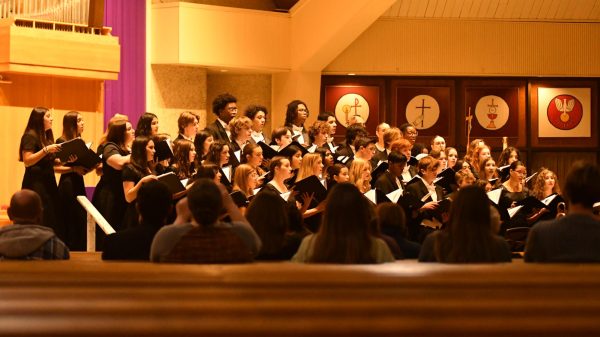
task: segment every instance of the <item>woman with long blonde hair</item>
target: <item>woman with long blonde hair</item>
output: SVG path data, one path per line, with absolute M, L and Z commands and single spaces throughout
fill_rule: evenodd
M 308 177 L 315 175 L 320 178 L 322 174 L 323 169 L 322 156 L 318 153 L 308 153 L 303 157 L 296 181 L 299 181 Z
M 353 161 L 349 170 L 349 182 L 353 184 L 363 193 L 368 192 L 371 188 L 370 182 L 371 180 L 371 166 L 370 162 L 356 157 Z
M 257 188 L 258 182 L 258 177 L 257 172 L 251 165 L 247 164 L 240 164 L 236 169 L 234 174 L 233 183 L 233 187 L 232 191 L 241 191 L 247 199 L 248 198 L 254 195 L 254 189 Z

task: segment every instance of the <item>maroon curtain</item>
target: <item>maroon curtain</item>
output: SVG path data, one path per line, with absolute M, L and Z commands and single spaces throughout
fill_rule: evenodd
M 105 0 L 104 26 L 112 27 L 112 35 L 118 37 L 121 48 L 120 71 L 117 81 L 105 81 L 105 107 L 104 126 L 108 125 L 108 121 L 114 114 L 119 113 L 127 115 L 135 128 L 139 118 L 145 111 L 145 50 L 146 0 Z

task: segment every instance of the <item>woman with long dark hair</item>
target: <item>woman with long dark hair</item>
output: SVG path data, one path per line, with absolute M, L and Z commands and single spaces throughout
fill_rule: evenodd
M 79 204 L 77 200 L 77 196 L 85 196 L 86 194 L 83 176 L 90 171 L 81 166 L 70 166 L 70 172 L 61 173 L 58 188 L 62 209 L 62 214 L 68 215 L 63 218 L 65 229 L 65 242 L 71 250 L 75 250 L 82 251 L 86 249 L 86 212 Z M 72 140 L 76 138 L 80 138 L 84 128 L 84 122 L 81 114 L 76 111 L 69 111 L 63 118 L 63 128 L 62 135 L 56 141 L 57 144 Z
M 497 163 L 499 167 L 512 164 L 513 162 L 518 161 L 520 160 L 520 156 L 519 151 L 516 147 L 509 146 L 502 151 L 500 155 Z
M 152 113 L 147 112 L 142 115 L 138 121 L 137 127 L 135 131 L 135 137 L 142 136 L 150 137 L 151 138 L 155 137 L 158 133 L 159 124 L 158 117 Z
M 327 197 L 321 225 L 318 233 L 305 237 L 292 261 L 301 262 L 359 264 L 393 262 L 394 258 L 387 245 L 382 239 L 377 238 L 372 235 L 371 223 L 374 213 L 369 202 L 363 195 L 356 186 L 348 183 L 339 183 L 332 188 Z
M 127 145 L 131 143 L 134 137 L 134 131 L 130 123 L 122 120 L 113 123 L 109 128 L 107 133 L 106 142 L 102 148 L 102 156 L 103 174 L 94 192 L 93 203 L 98 210 L 115 230 L 119 230 L 123 228 L 122 223 L 127 205 L 123 191 L 122 171 L 124 166 L 130 162 L 130 152 Z M 100 239 L 97 243 L 101 243 Z
M 289 145 L 283 149 L 279 153 L 284 156 L 289 160 L 292 171 L 292 176 L 286 182 L 290 188 L 297 180 L 297 176 L 300 168 L 302 164 L 303 158 L 302 150 L 298 146 L 294 145 Z
M 133 141 L 130 162 L 123 167 L 122 176 L 122 181 L 123 191 L 127 205 L 127 209 L 123 221 L 124 228 L 136 226 L 138 223 L 138 214 L 135 205 L 135 201 L 137 198 L 137 193 L 143 183 L 156 179 L 154 164 L 154 158 L 155 150 L 153 140 L 144 136 L 139 136 Z
M 419 258 L 420 262 L 471 263 L 511 262 L 511 255 L 509 247 L 505 240 L 495 234 L 492 227 L 489 201 L 484 190 L 476 186 L 468 186 L 461 188 L 452 204 L 448 229 L 434 232 L 427 237 L 423 244 Z
M 193 177 L 195 173 L 195 160 L 197 155 L 196 150 L 194 143 L 188 140 L 184 139 L 176 139 L 173 144 L 173 162 L 171 166 L 173 172 L 177 175 L 180 180 L 189 179 Z
M 64 239 L 64 229 L 58 203 L 58 190 L 54 174 L 54 168 L 57 163 L 54 155 L 61 150 L 61 146 L 54 143 L 52 128 L 53 117 L 51 111 L 43 107 L 37 107 L 32 109 L 28 122 L 21 139 L 19 149 L 19 161 L 23 162 L 25 166 L 25 172 L 22 183 L 22 189 L 29 189 L 37 192 L 42 200 L 43 206 L 43 213 L 42 224 L 53 229 L 60 238 Z
M 210 147 L 214 140 L 212 134 L 207 131 L 199 131 L 196 135 L 194 142 L 197 154 L 196 159 L 196 166 L 199 167 L 206 158 L 209 152 Z
M 230 161 L 230 157 L 231 153 L 229 144 L 225 143 L 226 142 L 219 140 L 221 141 L 216 141 L 211 144 L 210 148 L 205 160 L 204 164 L 214 164 L 218 166 L 221 174 L 221 183 L 226 186 L 229 191 L 231 191 L 233 178 L 233 173 L 231 167 L 227 167 Z

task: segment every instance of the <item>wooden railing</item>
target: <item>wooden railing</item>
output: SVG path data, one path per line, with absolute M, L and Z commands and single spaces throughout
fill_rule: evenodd
M 102 229 L 105 234 L 111 234 L 116 232 L 109 223 L 95 207 L 87 198 L 86 196 L 78 196 L 77 199 L 78 201 L 85 210 L 87 214 L 87 252 L 95 252 L 96 234 L 96 224 Z
M 520 261 L 506 264 L 456 265 L 426 264 L 408 261 L 379 265 L 308 265 L 283 262 L 236 265 L 187 265 L 102 261 L 97 253 L 73 253 L 71 261 L 0 261 L 0 336 L 23 336 L 537 336 L 599 336 L 600 330 L 600 265 L 553 265 L 527 264 Z

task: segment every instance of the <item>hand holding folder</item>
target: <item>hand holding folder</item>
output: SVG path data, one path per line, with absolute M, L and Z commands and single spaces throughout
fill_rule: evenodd
M 101 160 L 99 156 L 95 152 L 91 150 L 83 140 L 79 138 L 76 138 L 60 144 L 61 148 L 61 151 L 57 153 L 57 157 L 61 162 L 66 163 L 70 166 L 82 166 L 89 170 L 95 167 Z

